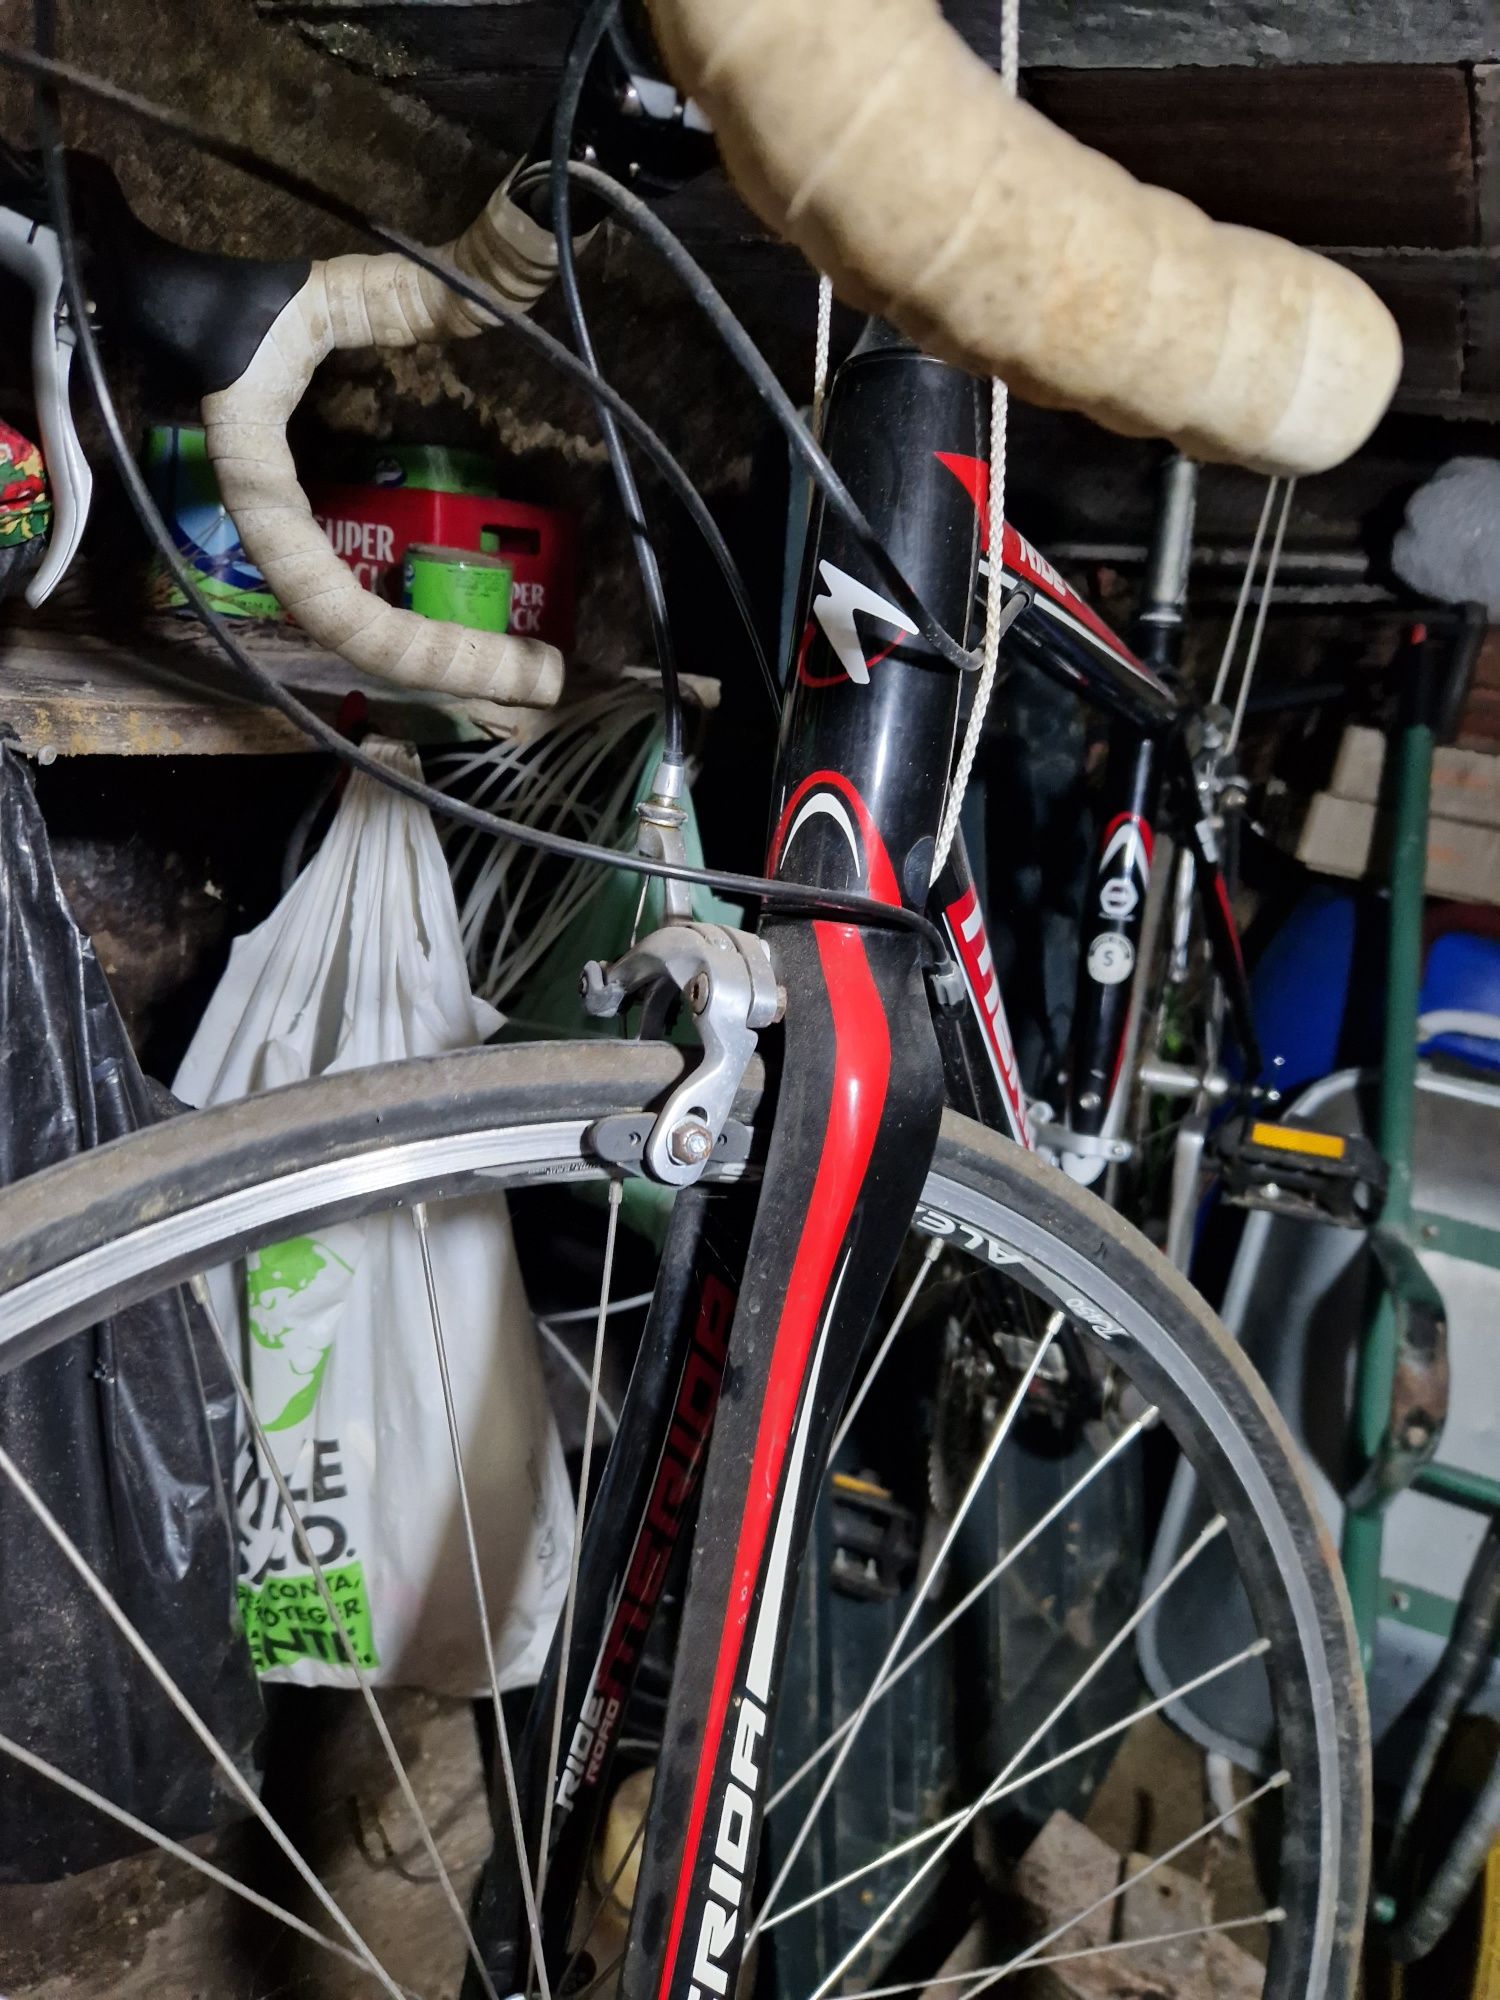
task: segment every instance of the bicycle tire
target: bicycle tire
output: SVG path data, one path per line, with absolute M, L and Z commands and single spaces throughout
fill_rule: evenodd
M 647 1111 L 681 1076 L 690 1058 L 668 1046 L 598 1041 L 490 1048 L 339 1074 L 182 1117 L 62 1163 L 0 1193 L 0 1373 L 115 1308 L 298 1225 L 326 1224 L 386 1204 L 492 1189 L 522 1175 L 529 1184 L 603 1176 L 584 1146 L 588 1127 L 605 1115 Z M 1119 1341 L 1224 1515 L 1269 1652 L 1284 1763 L 1315 1774 L 1315 1785 L 1289 1787 L 1281 1842 L 1283 1922 L 1276 1927 L 1265 1991 L 1281 2000 L 1345 2000 L 1353 1993 L 1368 1882 L 1368 1725 L 1352 1627 L 1332 1551 L 1293 1455 L 1293 1444 L 1260 1382 L 1205 1304 L 1150 1245 L 1102 1203 L 1000 1136 L 948 1113 L 923 1203 L 930 1216 L 999 1243 L 1044 1273 L 1103 1339 Z M 741 1089 L 735 1116 L 753 1124 L 762 1091 L 758 1065 Z

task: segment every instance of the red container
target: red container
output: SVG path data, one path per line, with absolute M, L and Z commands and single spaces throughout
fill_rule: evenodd
M 409 544 L 432 544 L 500 555 L 513 570 L 509 632 L 544 639 L 567 653 L 574 638 L 575 546 L 572 516 L 563 511 L 519 502 L 401 486 L 322 484 L 309 488 L 313 512 L 336 550 L 364 586 L 393 601 L 399 601 L 401 564 Z

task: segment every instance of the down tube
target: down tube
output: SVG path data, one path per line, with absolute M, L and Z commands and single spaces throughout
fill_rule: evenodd
M 659 1763 L 621 1990 L 631 2000 L 721 2000 L 735 1989 L 766 1791 L 775 1694 L 811 1516 L 834 1427 L 915 1207 L 934 1144 L 941 1101 L 941 1071 L 915 945 L 909 937 L 823 922 L 776 928 L 772 942 L 778 977 L 788 991 L 787 1030 L 777 1111 L 707 1466 L 662 1758 Z

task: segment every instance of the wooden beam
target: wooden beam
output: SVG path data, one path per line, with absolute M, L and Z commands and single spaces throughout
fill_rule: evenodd
M 318 748 L 277 710 L 235 694 L 231 674 L 214 644 L 194 625 L 164 621 L 117 640 L 66 625 L 16 622 L 0 628 L 0 726 L 10 729 L 22 750 L 47 762 L 62 756 L 280 755 Z M 511 742 L 530 740 L 558 711 L 513 708 L 499 712 L 499 727 L 480 730 L 462 701 L 392 687 L 309 644 L 295 631 L 248 624 L 239 636 L 258 663 L 326 718 L 333 721 L 350 691 L 364 694 L 371 726 L 378 732 L 432 747 L 499 736 Z M 617 678 L 651 682 L 652 671 L 628 667 L 621 676 L 571 674 L 563 706 L 599 692 Z M 685 692 L 704 711 L 718 706 L 719 682 L 705 676 L 685 675 Z
M 1309 245 L 1459 247 L 1475 243 L 1477 207 L 1468 81 L 1462 69 L 1365 64 L 1322 68 L 1075 71 L 1031 71 L 1025 80 L 1032 102 L 1056 123 L 1146 180 L 1184 194 L 1220 220 L 1261 228 Z

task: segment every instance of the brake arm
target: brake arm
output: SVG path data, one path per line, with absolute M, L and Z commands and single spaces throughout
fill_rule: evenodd
M 87 523 L 92 493 L 92 474 L 74 425 L 69 390 L 75 336 L 63 298 L 63 274 L 57 238 L 50 228 L 18 208 L 0 207 L 0 263 L 27 283 L 33 295 L 31 362 L 39 439 L 52 502 L 52 524 L 46 554 L 25 588 L 26 601 L 35 609 L 45 601 L 70 567 Z
M 642 1164 L 652 1178 L 679 1188 L 696 1182 L 718 1149 L 738 1091 L 757 1046 L 757 1031 L 780 1019 L 784 1003 L 764 941 L 750 934 L 715 924 L 681 922 L 655 930 L 609 966 L 591 960 L 584 968 L 581 989 L 585 1011 L 600 1019 L 618 1014 L 630 1000 L 642 1000 L 659 1015 L 664 999 L 680 998 L 694 1015 L 703 1051 L 701 1063 L 664 1099 L 643 1147 Z

